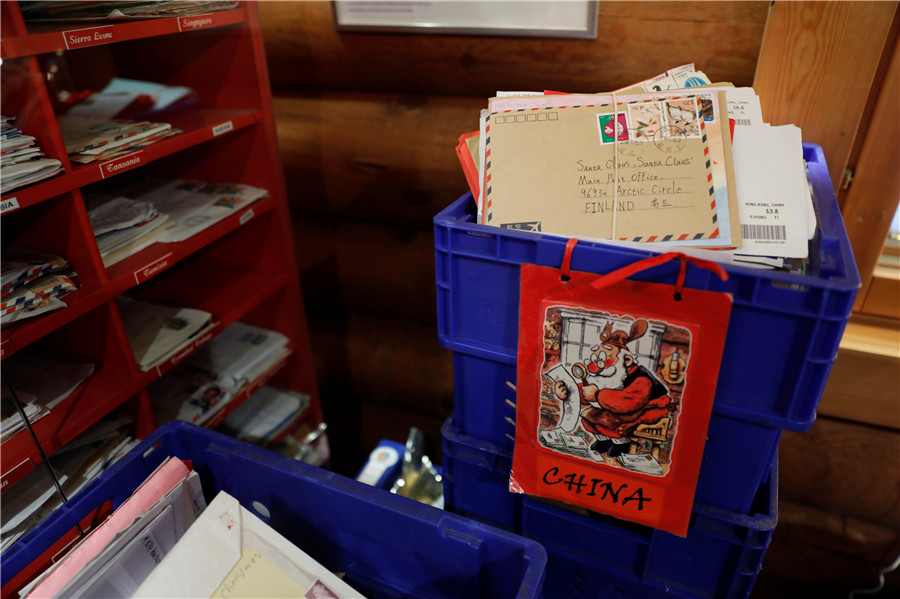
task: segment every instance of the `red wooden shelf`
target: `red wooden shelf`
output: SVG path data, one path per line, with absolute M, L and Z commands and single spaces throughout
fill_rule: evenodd
M 166 120 L 176 128 L 182 129 L 183 133 L 168 138 L 126 155 L 98 162 L 74 166 L 72 171 L 27 187 L 14 190 L 0 197 L 1 202 L 16 201 L 18 207 L 6 209 L 4 215 L 116 175 L 205 142 L 221 135 L 242 129 L 259 121 L 262 115 L 256 110 L 201 109 L 185 115 Z
M 28 134 L 37 138 L 44 152 L 62 161 L 65 174 L 0 195 L 3 241 L 65 256 L 74 265 L 82 288 L 64 298 L 68 307 L 0 329 L 0 360 L 20 351 L 97 365 L 91 378 L 32 426 L 44 455 L 51 455 L 115 410 L 135 415 L 135 433 L 142 436 L 157 426 L 146 388 L 239 319 L 286 335 L 290 353 L 243 389 L 206 424 L 213 428 L 273 377 L 283 388 L 311 395 L 310 406 L 294 421 L 318 425 L 322 418 L 306 326 L 291 229 L 256 2 L 242 2 L 238 9 L 180 18 L 55 24 L 25 23 L 17 2 L 3 2 L 0 43 L 4 110 Z M 189 239 L 173 244 L 156 243 L 108 268 L 103 267 L 86 210 L 82 188 L 114 193 L 120 182 L 129 183 L 145 170 L 154 176 L 247 184 L 268 189 L 269 194 Z M 93 89 L 116 76 L 194 88 L 200 107 L 158 117 L 183 132 L 124 156 L 85 165 L 69 163 L 53 107 L 59 89 L 55 78 L 71 81 L 72 89 Z M 205 310 L 212 315 L 212 324 L 167 360 L 145 372 L 136 367 L 115 298 L 124 293 L 141 300 Z M 7 490 L 40 465 L 40 452 L 25 429 L 7 439 L 0 448 L 0 490 Z M 41 568 L 50 547 L 42 547 L 32 566 L 20 572 L 4 572 L 0 599 L 12 598 Z M 103 48 L 69 51 L 104 44 Z M 203 33 L 180 35 L 201 28 Z
M 0 58 L 6 59 L 74 49 L 105 44 L 233 25 L 245 22 L 246 18 L 245 9 L 241 7 L 236 9 L 190 16 L 128 21 L 92 21 L 45 24 L 39 23 L 27 23 L 30 33 L 26 35 L 5 37 L 0 46 Z
M 72 394 L 58 405 L 47 415 L 32 424 L 46 454 L 50 455 L 83 432 L 91 425 L 135 395 L 202 347 L 223 330 L 244 316 L 274 294 L 285 287 L 288 281 L 288 276 L 250 270 L 240 271 L 227 267 L 220 268 L 210 267 L 203 274 L 193 271 L 182 273 L 166 284 L 176 286 L 193 279 L 203 283 L 216 279 L 220 285 L 209 291 L 208 297 L 194 304 L 184 303 L 213 314 L 212 325 L 203 330 L 191 343 L 160 364 L 142 373 L 134 367 L 124 381 L 119 378 L 103 376 L 102 371 L 97 372 Z M 0 458 L 3 489 L 19 480 L 40 463 L 40 456 L 36 448 L 32 446 L 29 432 L 22 430 L 3 442 Z M 186 295 L 191 295 L 192 289 L 184 290 Z M 258 380 L 269 379 L 264 374 Z
M 102 304 L 115 296 L 164 272 L 204 247 L 224 237 L 246 224 L 270 212 L 275 204 L 275 199 L 268 197 L 258 200 L 244 209 L 183 242 L 175 243 L 156 243 L 107 269 L 109 283 L 102 286 L 84 287 L 64 297 L 67 307 L 36 318 L 4 326 L 0 332 L 0 360 L 14 354 L 18 348 L 24 347 Z

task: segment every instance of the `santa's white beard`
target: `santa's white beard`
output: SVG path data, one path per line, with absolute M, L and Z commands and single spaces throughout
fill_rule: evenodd
M 597 374 L 589 374 L 586 380 L 586 384 L 595 385 L 599 390 L 610 389 L 622 389 L 626 386 L 624 382 L 627 375 L 623 360 L 619 360 L 615 366 L 615 372 L 609 376 L 604 376 Z

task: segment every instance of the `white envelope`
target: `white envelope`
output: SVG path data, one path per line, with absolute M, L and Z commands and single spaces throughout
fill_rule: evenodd
M 170 597 L 189 598 L 223 596 L 219 588 L 229 586 L 228 596 L 305 597 L 323 597 L 338 599 L 363 596 L 356 591 L 245 508 L 234 498 L 222 490 L 197 520 L 132 596 L 155 599 Z

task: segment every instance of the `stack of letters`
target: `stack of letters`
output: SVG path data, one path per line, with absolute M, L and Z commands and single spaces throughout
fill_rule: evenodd
M 84 164 L 124 155 L 181 132 L 181 129 L 173 129 L 170 123 L 157 123 L 145 121 L 136 121 L 120 120 L 70 114 L 59 119 L 60 131 L 66 146 L 71 162 Z
M 83 20 L 99 20 L 110 19 L 115 20 L 178 17 L 232 9 L 238 7 L 238 2 L 230 0 L 156 0 L 102 1 L 86 2 L 82 0 L 55 0 L 51 1 L 32 1 L 22 2 L 23 17 L 28 21 Z
M 713 249 L 708 258 L 767 268 L 801 268 L 817 225 L 806 175 L 800 130 L 794 126 L 770 126 L 763 121 L 759 100 L 753 89 L 712 82 L 691 63 L 615 92 L 591 94 L 499 92 L 482 112 L 479 130 L 461 136 L 456 150 L 477 204 L 480 224 L 625 244 L 652 244 L 656 250 Z
M 211 183 L 194 180 L 175 180 L 147 179 L 111 194 L 95 195 L 85 197 L 92 227 L 104 265 L 108 267 L 155 243 L 174 243 L 186 240 L 269 194 L 265 189 L 234 183 Z
M 288 338 L 281 333 L 240 322 L 235 322 L 176 366 L 173 370 L 149 386 L 148 390 L 158 422 L 162 423 L 174 419 L 183 420 L 197 424 L 203 424 L 222 409 L 249 384 L 278 364 L 289 354 Z
M 138 300 L 120 294 L 116 299 L 128 339 L 136 362 L 140 370 L 146 371 L 160 364 L 193 343 L 197 336 L 211 325 L 211 314 L 206 311 L 184 307 L 168 306 Z
M 112 417 L 100 422 L 53 454 L 51 467 L 67 498 L 72 497 L 140 442 L 126 431 L 132 426 L 129 417 Z M 0 551 L 4 551 L 27 532 L 35 527 L 62 505 L 62 501 L 45 469 L 38 467 L 14 484 L 4 489 L 2 497 L 3 519 Z
M 310 403 L 310 396 L 272 386 L 265 386 L 246 400 L 228 416 L 221 426 L 220 431 L 250 443 L 262 445 L 277 438 L 294 422 Z
M 63 171 L 60 160 L 45 158 L 34 137 L 26 135 L 12 124 L 15 119 L 0 115 L 0 177 L 3 193 L 53 176 Z
M 2 300 L 0 300 L 0 323 L 7 324 L 36 316 L 66 306 L 61 297 L 77 289 L 78 285 L 75 281 L 76 274 L 63 257 L 19 246 L 10 245 L 3 248 L 2 269 Z

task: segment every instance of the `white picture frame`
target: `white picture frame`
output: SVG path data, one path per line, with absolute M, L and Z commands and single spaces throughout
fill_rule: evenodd
M 394 33 L 445 34 L 596 39 L 597 34 L 597 0 L 405 0 L 383 1 L 357 0 L 334 0 L 332 4 L 336 30 L 348 32 L 359 31 Z

